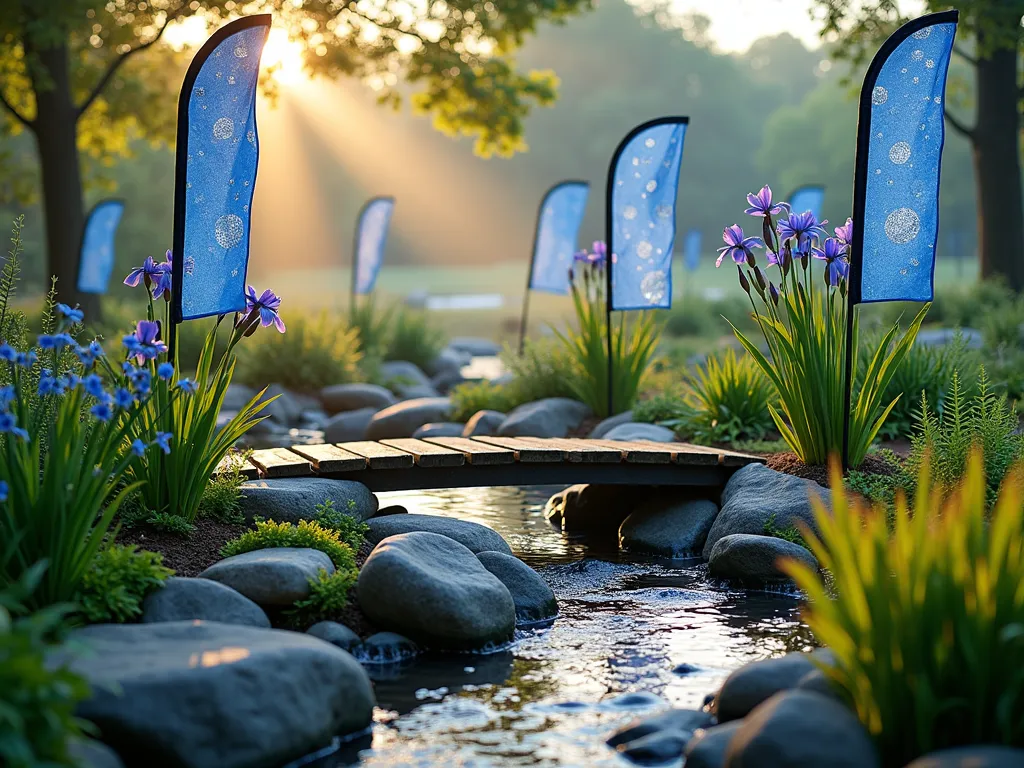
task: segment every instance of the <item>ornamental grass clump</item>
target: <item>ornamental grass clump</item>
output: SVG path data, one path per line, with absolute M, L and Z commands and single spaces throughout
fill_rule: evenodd
M 757 194 L 748 195 L 747 214 L 761 218 L 762 237 L 746 237 L 738 224 L 725 229 L 717 267 L 728 256 L 735 263 L 740 284 L 750 301 L 754 316 L 768 349 L 767 355 L 733 324 L 734 334 L 778 390 L 778 408 L 769 404 L 769 412 L 784 440 L 806 465 L 822 465 L 833 455 L 843 454 L 847 311 L 847 287 L 852 220 L 835 229 L 835 237 L 826 237 L 825 221 L 819 223 L 812 212 L 792 212 L 787 204 L 773 202 L 771 189 L 766 186 Z M 895 323 L 866 355 L 858 349 L 859 332 L 856 313 L 853 319 L 853 380 L 864 382 L 853 394 L 849 418 L 849 460 L 851 467 L 858 467 L 899 397 L 886 404 L 883 394 L 913 343 L 928 309 L 927 303 L 912 321 L 907 331 L 898 339 L 899 327 Z M 753 251 L 765 248 L 768 268 L 777 267 L 774 279 L 759 268 Z M 810 265 L 821 262 L 820 277 Z
M 819 640 L 833 651 L 837 663 L 824 669 L 842 691 L 879 746 L 884 765 L 897 768 L 928 752 L 964 744 L 1001 744 L 1024 748 L 1024 467 L 1018 465 L 1003 484 L 995 508 L 988 510 L 983 456 L 977 448 L 970 455 L 962 482 L 950 496 L 943 485 L 931 482 L 930 462 L 922 462 L 911 507 L 902 491 L 898 491 L 891 529 L 885 507 L 869 508 L 847 497 L 838 466 L 832 468 L 832 512 L 812 498 L 819 536 L 805 526 L 801 532 L 824 570 L 832 574 L 829 585 L 818 571 L 792 561 L 783 566 L 809 598 L 804 618 Z
M 124 282 L 131 287 L 144 286 L 148 300 L 148 320 L 139 322 L 134 334 L 125 335 L 123 343 L 130 355 L 120 370 L 132 386 L 115 390 L 115 399 L 127 401 L 133 393 L 146 393 L 148 405 L 130 426 L 129 443 L 133 439 L 144 444 L 157 440 L 162 452 L 135 455 L 129 463 L 129 478 L 137 484 L 140 505 L 151 514 L 179 516 L 192 525 L 199 512 L 203 495 L 217 467 L 238 440 L 265 417 L 259 414 L 275 399 L 262 400 L 262 390 L 223 425 L 218 425 L 218 418 L 236 367 L 235 348 L 243 338 L 252 336 L 258 328 L 274 326 L 281 335 L 287 330 L 279 314 L 281 299 L 268 289 L 259 296 L 250 285 L 246 291 L 246 312 L 237 313 L 228 330 L 226 345 L 218 358 L 218 334 L 226 316 L 220 316 L 209 331 L 198 361 L 194 379 L 178 378 L 179 352 L 173 362 L 167 360 L 168 348 L 161 335 L 168 326 L 172 281 L 171 251 L 159 265 L 149 256 L 141 267 L 132 270 Z M 162 321 L 157 321 L 157 300 L 163 297 Z M 111 377 L 120 373 L 107 365 Z M 174 436 L 175 450 L 171 451 L 170 435 Z M 175 396 L 183 391 L 188 397 Z
M 555 333 L 575 363 L 576 374 L 568 383 L 578 399 L 588 405 L 597 417 L 605 417 L 629 410 L 635 402 L 644 376 L 655 352 L 660 330 L 652 313 L 640 313 L 631 324 L 623 313 L 619 313 L 619 322 L 611 327 L 611 366 L 613 403 L 609 414 L 608 392 L 609 360 L 607 343 L 606 282 L 606 245 L 595 241 L 592 252 L 578 252 L 574 258 L 574 267 L 570 271 L 570 283 L 578 329 L 569 328 L 564 333 L 555 329 Z

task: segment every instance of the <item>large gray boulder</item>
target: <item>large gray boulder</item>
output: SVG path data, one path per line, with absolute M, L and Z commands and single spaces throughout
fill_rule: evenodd
M 831 503 L 826 491 L 813 481 L 778 472 L 760 464 L 750 464 L 737 471 L 726 484 L 721 497 L 720 512 L 708 535 L 702 555 L 708 560 L 715 544 L 725 536 L 739 533 L 760 535 L 764 533 L 766 524 L 771 521 L 782 530 L 803 522 L 817 533 L 817 529 L 810 500 L 811 494 L 816 494 L 830 510 Z
M 815 663 L 827 663 L 830 657 L 820 651 L 809 653 L 793 652 L 780 657 L 749 663 L 733 671 L 726 679 L 715 698 L 714 709 L 719 721 L 723 723 L 744 717 L 760 704 L 778 692 L 795 688 L 806 675 L 818 669 Z
M 341 412 L 331 417 L 324 425 L 324 441 L 329 443 L 352 442 L 364 440 L 371 421 L 379 409 L 372 406 L 351 411 Z
M 691 741 L 687 744 L 684 754 L 686 768 L 722 768 L 725 764 L 725 756 L 730 742 L 737 729 L 742 725 L 742 721 L 734 721 L 696 731 Z
M 478 552 L 477 557 L 485 568 L 503 583 L 512 596 L 515 607 L 517 624 L 527 624 L 548 621 L 554 618 L 558 612 L 558 606 L 553 591 L 540 575 L 519 559 L 503 552 L 493 551 Z
M 403 384 L 407 386 L 424 385 L 428 386 L 432 383 L 428 375 L 414 363 L 406 361 L 387 361 L 380 364 L 380 374 L 390 385 Z
M 336 567 L 325 553 L 315 549 L 286 547 L 257 550 L 229 557 L 214 564 L 201 573 L 198 577 L 214 580 L 234 589 L 262 607 L 287 607 L 310 595 L 310 580 L 316 580 L 321 570 L 333 575 Z
M 494 551 L 511 555 L 511 549 L 501 536 L 491 529 L 477 523 L 440 516 L 417 514 L 401 514 L 374 518 L 366 522 L 369 528 L 366 538 L 373 546 L 391 536 L 413 532 L 428 532 L 442 535 L 455 540 L 475 553 Z
M 489 357 L 498 355 L 501 351 L 501 347 L 495 342 L 491 340 L 474 337 L 455 337 L 450 340 L 448 344 L 449 348 L 468 354 L 474 357 Z
M 709 500 L 689 500 L 675 501 L 663 496 L 654 498 L 642 504 L 623 521 L 619 529 L 619 543 L 623 551 L 673 558 L 699 557 L 704 542 L 718 512 L 718 506 Z
M 414 432 L 412 436 L 418 439 L 436 437 L 460 437 L 463 431 L 464 425 L 460 423 L 450 422 L 437 422 L 426 424 L 420 427 Z
M 237 412 L 241 410 L 258 394 L 258 390 L 240 383 L 232 382 L 228 386 L 222 406 L 222 411 Z
M 624 441 L 644 441 L 666 443 L 675 442 L 677 438 L 674 432 L 669 428 L 654 424 L 636 423 L 624 423 L 613 428 L 604 435 L 604 439 Z
M 265 628 L 270 628 L 271 624 L 266 614 L 256 603 L 230 587 L 210 579 L 171 577 L 164 582 L 162 587 L 146 597 L 143 604 L 142 623 L 151 623 L 190 620 L 203 620 Z
M 129 625 L 96 625 L 73 631 L 66 646 L 72 669 L 85 677 L 92 687 L 91 697 L 80 704 L 76 714 L 96 724 L 105 743 L 114 748 L 129 768 L 273 768 L 329 745 L 334 737 L 361 731 L 371 724 L 374 698 L 368 675 L 352 656 L 320 640 L 298 633 L 209 622 L 181 622 Z
M 451 404 L 448 398 L 432 397 L 424 397 L 401 402 L 380 411 L 373 416 L 366 431 L 366 439 L 373 440 L 404 437 L 409 437 L 421 426 L 428 423 L 448 421 L 451 413 Z
M 781 768 L 877 768 L 881 763 L 871 737 L 852 711 L 833 699 L 808 691 L 792 690 L 777 694 L 753 710 L 734 733 L 726 751 L 725 768 L 761 768 L 766 765 Z
M 995 745 L 972 745 L 934 752 L 916 759 L 904 768 L 1019 768 L 1024 765 L 1024 750 Z
M 501 436 L 529 436 L 559 438 L 566 437 L 570 431 L 577 429 L 587 417 L 592 415 L 591 409 L 583 403 L 569 398 L 548 398 L 525 404 L 513 410 L 498 429 L 497 434 Z
M 260 402 L 266 401 L 276 396 L 276 399 L 261 411 L 261 415 L 267 415 L 278 424 L 287 427 L 298 426 L 304 409 L 302 403 L 294 393 L 277 384 L 271 384 L 266 390 Z
M 482 410 L 475 413 L 466 423 L 462 433 L 462 437 L 485 436 L 492 436 L 497 434 L 497 430 L 507 417 L 507 415 L 498 411 L 490 410 Z
M 591 431 L 588 436 L 589 438 L 598 439 L 604 438 L 610 430 L 622 424 L 633 423 L 633 412 L 630 410 L 607 418 L 598 423 Z
M 365 485 L 354 481 L 315 477 L 247 480 L 242 486 L 241 512 L 249 523 L 256 517 L 282 522 L 296 523 L 300 520 L 309 520 L 315 518 L 317 505 L 331 501 L 335 510 L 363 520 L 373 516 L 378 508 L 378 499 Z
M 453 539 L 435 533 L 413 532 L 389 537 L 377 545 L 360 571 L 357 586 L 359 603 L 369 620 L 376 626 L 399 633 L 422 645 L 439 650 L 475 650 L 511 641 L 516 621 L 515 605 L 507 588 L 481 564 L 473 552 Z
M 779 568 L 782 560 L 796 560 L 814 569 L 818 567 L 817 560 L 810 551 L 799 545 L 776 537 L 745 534 L 734 534 L 720 538 L 711 551 L 708 563 L 709 574 L 713 577 L 753 585 L 786 581 L 790 578 Z
M 328 386 L 320 390 L 320 399 L 325 410 L 331 414 L 368 408 L 381 409 L 394 404 L 396 399 L 392 392 L 386 388 L 378 385 L 367 383 L 351 383 Z

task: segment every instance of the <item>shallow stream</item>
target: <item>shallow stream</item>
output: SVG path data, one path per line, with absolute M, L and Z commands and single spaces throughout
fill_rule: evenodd
M 538 571 L 552 587 L 560 604 L 560 616 L 551 627 L 518 632 L 512 648 L 490 655 L 423 656 L 401 667 L 371 667 L 378 703 L 372 735 L 343 746 L 340 751 L 316 763 L 316 768 L 427 766 L 569 766 L 582 768 L 632 765 L 603 744 L 608 735 L 638 716 L 670 707 L 698 708 L 729 672 L 744 663 L 810 646 L 810 633 L 797 617 L 798 603 L 792 596 L 726 590 L 710 582 L 701 561 L 657 561 L 618 554 L 615 541 L 570 537 L 545 522 L 543 503 L 557 488 L 486 488 L 380 494 L 382 505 L 401 504 L 412 512 L 455 516 L 487 525 L 500 533 L 519 557 Z

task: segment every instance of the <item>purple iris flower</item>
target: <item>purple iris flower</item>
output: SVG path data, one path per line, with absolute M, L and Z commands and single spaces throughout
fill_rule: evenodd
M 246 298 L 247 310 L 247 318 L 252 319 L 258 313 L 260 325 L 267 327 L 273 324 L 280 333 L 284 333 L 287 329 L 278 312 L 282 300 L 269 289 L 265 290 L 258 298 L 255 289 L 248 285 Z
M 759 248 L 764 247 L 763 241 L 756 237 L 745 237 L 742 228 L 738 225 L 733 225 L 723 230 L 723 240 L 727 246 L 717 250 L 721 254 L 716 262 L 716 267 L 720 266 L 722 262 L 727 255 L 731 257 L 737 265 L 746 263 L 748 259 L 753 259 L 752 248 Z
M 130 353 L 135 353 L 136 361 L 140 365 L 148 359 L 155 359 L 159 354 L 167 352 L 168 348 L 166 344 L 159 340 L 160 325 L 157 321 L 138 321 L 134 336 L 126 336 L 124 342 Z
M 756 216 L 778 215 L 784 208 L 784 204 L 772 202 L 772 191 L 770 186 L 766 185 L 756 194 L 751 193 L 747 195 L 747 201 L 750 206 L 744 212 L 749 215 Z
M 841 242 L 848 245 L 852 242 L 853 228 L 852 218 L 848 218 L 846 222 L 843 226 L 835 228 L 835 237 Z
M 573 259 L 574 262 L 586 263 L 589 258 L 589 253 L 585 249 L 581 249 L 574 254 Z
M 157 264 L 152 257 L 146 257 L 142 266 L 131 270 L 123 283 L 131 287 L 136 287 L 143 281 L 148 289 L 154 281 L 158 281 L 161 275 L 169 269 L 169 264 L 163 263 Z
M 827 277 L 829 285 L 836 287 L 840 281 L 848 276 L 849 268 L 849 263 L 845 258 L 847 246 L 839 240 L 834 238 L 828 238 L 824 244 L 824 249 L 813 248 L 811 255 L 815 258 L 826 261 Z
M 811 210 L 801 213 L 790 213 L 788 217 L 779 219 L 777 228 L 780 240 L 784 241 L 790 239 L 794 240 L 796 244 L 795 251 L 806 254 L 814 239 L 822 239 L 827 236 L 823 226 L 828 223 L 826 220 L 819 223 Z
M 163 295 L 166 301 L 170 301 L 173 275 L 172 256 L 172 252 L 168 249 L 165 254 L 166 260 L 156 266 L 160 273 L 154 277 L 155 285 L 153 293 L 153 299 L 159 298 Z

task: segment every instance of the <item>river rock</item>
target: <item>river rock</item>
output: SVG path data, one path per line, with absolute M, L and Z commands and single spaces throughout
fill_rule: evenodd
M 633 763 L 638 765 L 647 766 L 659 765 L 672 762 L 680 758 L 687 744 L 692 737 L 692 732 L 669 730 L 662 730 L 650 734 L 620 746 L 617 751 Z
M 458 374 L 462 367 L 471 362 L 471 355 L 447 346 L 426 366 L 426 372 L 430 377 L 435 377 L 440 374 L 453 372 Z
M 578 427 L 588 417 L 592 415 L 591 409 L 585 404 L 573 399 L 557 397 L 544 399 L 520 406 L 512 411 L 498 429 L 497 435 L 510 437 L 525 436 L 563 438 Z
M 606 742 L 610 747 L 617 747 L 647 736 L 660 731 L 682 731 L 692 733 L 698 729 L 710 727 L 714 722 L 713 716 L 706 712 L 698 710 L 676 709 L 671 709 L 656 715 L 640 719 L 621 729 L 611 736 Z
M 904 768 L 1019 768 L 1024 765 L 1024 750 L 995 745 L 972 745 L 934 752 L 916 759 Z
M 558 614 L 558 606 L 553 592 L 550 587 L 538 573 L 516 557 L 497 551 L 483 551 L 477 555 L 483 566 L 503 583 L 512 596 L 515 607 L 517 624 L 529 624 L 553 619 Z
M 432 383 L 422 384 L 408 384 L 400 381 L 392 385 L 394 390 L 401 400 L 410 400 L 428 398 L 436 398 L 440 397 L 440 393 Z
M 728 768 L 760 768 L 764 766 L 778 766 L 782 768 L 877 768 L 881 764 L 871 737 L 851 710 L 831 698 L 807 691 L 789 690 L 777 694 L 754 709 L 735 732 L 727 748 L 725 764 Z
M 299 425 L 304 408 L 296 395 L 278 384 L 271 384 L 261 398 L 261 402 L 269 400 L 276 396 L 276 399 L 261 411 L 261 415 L 268 415 L 274 421 L 280 425 L 290 427 Z
M 356 633 L 345 625 L 332 621 L 321 621 L 308 628 L 305 633 L 331 644 L 350 653 L 360 646 L 362 641 Z
M 428 423 L 447 421 L 451 413 L 451 404 L 448 398 L 426 397 L 404 401 L 384 409 L 373 416 L 366 432 L 366 439 L 373 440 L 392 438 L 409 437 L 421 426 Z
M 412 437 L 420 439 L 426 438 L 445 437 L 461 437 L 464 427 L 462 423 L 446 422 L 427 423 L 420 427 L 413 433 Z
M 663 443 L 676 442 L 676 435 L 671 429 L 659 425 L 640 423 L 625 423 L 611 429 L 605 435 L 603 439 L 625 441 L 643 441 Z
M 549 498 L 545 507 L 546 519 L 566 532 L 587 531 L 617 531 L 621 524 L 632 511 L 653 496 L 658 495 L 659 491 L 635 486 L 579 484 L 565 489 Z M 687 493 L 681 490 L 680 494 Z
M 380 373 L 390 386 L 402 383 L 407 386 L 423 385 L 430 386 L 430 378 L 416 364 L 406 361 L 387 361 L 380 364 Z
M 286 547 L 257 550 L 229 557 L 214 564 L 201 573 L 199 577 L 217 581 L 234 589 L 261 606 L 287 607 L 310 595 L 310 580 L 316 580 L 321 570 L 333 575 L 336 567 L 325 553 L 315 549 Z
M 511 555 L 511 549 L 501 536 L 491 529 L 473 522 L 439 516 L 419 514 L 406 514 L 374 518 L 368 521 L 369 531 L 366 537 L 372 546 L 391 536 L 413 532 L 428 532 L 442 535 L 455 540 L 475 553 L 494 551 Z
M 371 421 L 379 409 L 372 407 L 367 407 L 356 410 L 341 412 L 331 417 L 324 426 L 324 441 L 330 443 L 351 442 L 364 440 Z
M 455 337 L 449 341 L 448 346 L 450 348 L 468 354 L 473 357 L 489 357 L 498 355 L 501 351 L 501 347 L 493 341 L 486 339 L 471 337 Z
M 735 670 L 727 677 L 715 699 L 714 710 L 719 721 L 723 723 L 744 717 L 757 706 L 778 692 L 795 688 L 806 675 L 818 669 L 813 660 L 825 663 L 831 658 L 819 650 L 811 654 L 796 652 L 779 657 L 750 663 Z
M 708 560 L 715 544 L 725 536 L 738 533 L 762 535 L 770 519 L 778 528 L 785 529 L 798 523 L 804 523 L 817 532 L 809 496 L 814 492 L 831 510 L 831 503 L 826 491 L 815 482 L 775 471 L 760 464 L 750 464 L 734 473 L 723 490 L 719 513 L 705 543 L 703 557 Z
M 300 520 L 309 520 L 315 518 L 317 505 L 332 501 L 334 509 L 363 521 L 375 514 L 378 508 L 378 499 L 365 485 L 354 481 L 315 477 L 298 477 L 247 481 L 242 484 L 241 512 L 249 523 L 256 517 L 282 522 L 296 523 Z
M 497 434 L 497 430 L 507 417 L 506 414 L 492 410 L 482 410 L 475 413 L 467 422 L 463 430 L 462 437 L 484 436 L 492 436 Z
M 328 413 L 332 414 L 369 408 L 380 410 L 396 403 L 396 399 L 392 392 L 383 386 L 367 383 L 350 383 L 334 385 L 323 388 L 320 392 L 320 400 Z
M 391 664 L 406 661 L 415 657 L 419 652 L 418 645 L 408 638 L 395 632 L 379 632 L 372 635 L 365 640 L 359 650 L 358 657 L 363 663 L 382 664 Z
M 704 542 L 718 512 L 718 506 L 709 500 L 673 501 L 668 495 L 650 499 L 632 512 L 622 523 L 619 530 L 619 543 L 623 551 L 673 558 L 699 557 Z
M 633 412 L 630 410 L 604 419 L 593 428 L 588 437 L 594 439 L 602 439 L 612 429 L 622 424 L 632 423 L 633 419 Z
M 222 411 L 239 412 L 259 393 L 256 389 L 237 382 L 233 382 L 228 385 L 224 400 L 221 407 Z
M 733 736 L 738 728 L 742 725 L 742 720 L 737 720 L 696 731 L 684 752 L 686 768 L 724 768 L 726 752 Z
M 407 514 L 408 512 L 407 508 L 402 505 L 389 505 L 389 506 L 381 508 L 376 513 L 375 517 L 385 517 L 398 514 Z
M 149 594 L 143 602 L 142 623 L 151 623 L 188 620 L 206 620 L 265 628 L 270 628 L 271 623 L 264 611 L 254 602 L 230 587 L 210 579 L 171 577 L 164 582 L 162 587 Z
M 475 650 L 509 641 L 514 633 L 516 616 L 515 605 L 508 589 L 482 565 L 473 552 L 458 542 L 442 535 L 417 531 L 388 537 L 376 546 L 360 571 L 357 586 L 360 607 L 374 625 L 403 634 L 418 643 L 439 650 Z M 398 516 L 399 521 L 411 516 Z
M 78 738 L 68 741 L 68 754 L 73 765 L 77 768 L 124 768 L 124 764 L 116 752 L 101 742 L 88 738 Z
M 784 559 L 800 561 L 814 569 L 818 567 L 817 560 L 810 551 L 799 545 L 776 537 L 745 534 L 732 534 L 719 539 L 712 550 L 708 563 L 709 573 L 713 577 L 735 581 L 750 585 L 756 585 L 789 580 L 779 566 L 780 561 Z
M 452 389 L 465 381 L 465 380 L 459 371 L 448 371 L 437 374 L 431 378 L 431 386 L 439 393 L 443 395 L 448 395 Z
M 345 652 L 319 640 L 298 633 L 209 622 L 181 622 L 129 625 L 95 625 L 73 631 L 66 646 L 72 669 L 85 677 L 92 687 L 91 697 L 80 704 L 75 714 L 96 724 L 106 744 L 114 748 L 129 768 L 245 768 L 283 765 L 331 743 L 333 737 L 361 731 L 371 724 L 374 699 L 369 678 L 358 662 Z

